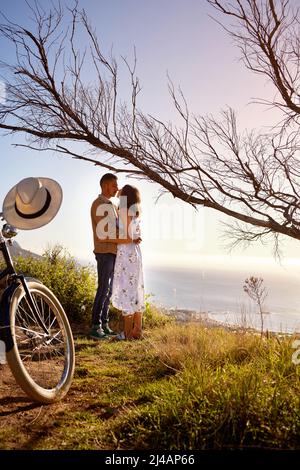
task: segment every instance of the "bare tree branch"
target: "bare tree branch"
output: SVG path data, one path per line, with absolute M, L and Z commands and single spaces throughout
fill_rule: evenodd
M 300 61 L 299 12 L 291 10 L 288 0 L 260 0 L 243 0 L 225 1 L 207 0 L 222 16 L 231 18 L 235 24 L 226 28 L 236 41 L 241 51 L 246 68 L 269 77 L 281 97 L 270 104 L 283 111 L 283 123 L 272 133 L 239 132 L 235 112 L 229 108 L 223 111 L 220 117 L 191 115 L 181 89 L 177 91 L 169 78 L 169 93 L 182 124 L 181 128 L 139 110 L 138 101 L 141 86 L 136 74 L 136 56 L 134 51 L 133 65 L 124 57 L 123 62 L 128 72 L 130 91 L 127 101 L 122 97 L 118 86 L 119 74 L 118 64 L 111 54 L 106 58 L 84 10 L 79 10 L 77 2 L 64 12 L 59 4 L 46 11 L 36 2 L 31 8 L 35 26 L 30 30 L 7 20 L 0 27 L 0 35 L 15 46 L 15 62 L 1 64 L 2 73 L 1 78 L 6 84 L 6 102 L 0 105 L 0 129 L 7 133 L 25 134 L 28 140 L 27 147 L 40 150 L 52 150 L 116 172 L 123 172 L 156 182 L 166 191 L 195 207 L 201 205 L 214 209 L 248 225 L 248 231 L 241 225 L 230 232 L 235 240 L 248 242 L 273 235 L 276 248 L 281 234 L 300 240 L 300 175 L 298 118 L 300 114 Z M 78 50 L 76 39 L 80 28 L 87 38 L 85 51 Z M 67 144 L 73 141 L 83 143 L 86 149 L 82 155 L 70 150 Z M 94 75 L 89 82 L 84 80 L 87 64 L 93 65 Z M 69 29 L 65 29 L 63 19 L 69 15 Z
M 247 0 L 229 2 L 227 1 L 207 0 L 216 10 L 229 17 L 234 19 L 234 24 L 229 26 L 223 25 L 225 29 L 233 38 L 240 50 L 244 63 L 249 70 L 266 76 L 274 85 L 282 100 L 268 103 L 274 105 L 287 114 L 287 119 L 292 118 L 298 122 L 300 111 L 300 76 L 299 59 L 300 55 L 299 22 L 299 9 L 292 9 L 289 0 L 265 0 L 261 1 Z
M 75 159 L 82 160 L 87 162 L 92 163 L 96 166 L 100 166 L 116 173 L 125 173 L 128 175 L 144 175 L 141 171 L 133 169 L 123 168 L 118 168 L 88 157 L 85 155 L 80 155 L 71 151 L 63 146 L 57 145 L 55 149 L 55 152 L 70 156 Z M 33 147 L 32 145 L 18 144 L 14 144 L 14 147 L 19 147 L 28 148 L 37 151 L 54 151 L 54 149 L 50 147 L 45 147 L 41 148 L 37 147 Z

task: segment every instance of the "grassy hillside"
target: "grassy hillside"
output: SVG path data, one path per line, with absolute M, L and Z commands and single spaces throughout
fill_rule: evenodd
M 43 258 L 16 258 L 16 268 L 26 275 L 37 277 L 54 291 L 63 305 L 72 324 L 76 342 L 76 367 L 74 381 L 68 394 L 62 402 L 46 406 L 32 403 L 17 386 L 7 365 L 0 366 L 1 381 L 0 386 L 0 449 L 209 449 L 253 447 L 300 449 L 300 366 L 293 363 L 293 337 L 265 336 L 245 330 L 232 331 L 203 323 L 177 324 L 148 302 L 144 318 L 145 340 L 132 342 L 95 342 L 87 338 L 96 283 L 93 268 L 81 266 L 58 245 L 45 252 Z M 120 312 L 111 310 L 112 326 L 120 330 Z
M 300 448 L 300 368 L 292 362 L 292 338 L 265 337 L 245 331 L 227 331 L 222 328 L 197 324 L 183 325 L 164 322 L 164 326 L 147 328 L 144 341 L 126 342 L 95 342 L 78 333 L 76 340 L 76 351 L 77 363 L 74 382 L 69 393 L 63 402 L 48 406 L 32 405 L 7 375 L 1 386 L 1 409 L 0 448 L 6 449 L 212 449 L 260 446 L 270 448 Z

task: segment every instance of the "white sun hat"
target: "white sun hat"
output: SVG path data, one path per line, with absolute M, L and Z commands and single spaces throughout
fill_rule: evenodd
M 19 229 L 26 230 L 36 229 L 45 225 L 51 221 L 57 213 L 61 205 L 62 199 L 62 190 L 59 184 L 54 180 L 42 177 L 30 177 L 22 180 L 9 191 L 4 200 L 3 205 L 3 216 L 8 223 Z

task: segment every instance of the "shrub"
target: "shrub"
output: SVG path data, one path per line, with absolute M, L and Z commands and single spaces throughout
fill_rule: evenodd
M 145 328 L 150 328 L 161 327 L 166 325 L 175 321 L 174 318 L 166 314 L 163 309 L 155 306 L 151 301 L 151 295 L 146 293 L 145 300 L 145 306 L 144 319 L 143 323 Z
M 96 281 L 94 270 L 91 266 L 81 266 L 64 248 L 58 245 L 49 248 L 43 253 L 43 257 L 39 259 L 31 257 L 26 258 L 20 257 L 15 257 L 15 267 L 17 271 L 22 273 L 26 276 L 37 278 L 49 288 L 57 297 L 61 303 L 71 321 L 80 322 L 89 322 L 91 318 L 91 312 L 95 295 Z
M 15 267 L 16 271 L 28 276 L 38 279 L 48 287 L 56 295 L 66 312 L 70 321 L 85 323 L 90 323 L 92 315 L 92 310 L 97 284 L 97 280 L 95 270 L 91 265 L 83 266 L 73 257 L 60 245 L 55 245 L 45 250 L 42 257 L 23 257 L 19 256 L 14 258 Z M 146 295 L 145 304 L 145 310 L 143 322 L 145 328 L 149 328 L 160 327 L 172 321 L 171 317 L 165 314 L 150 302 L 150 295 Z M 123 322 L 122 313 L 118 310 L 111 306 L 109 316 L 113 329 L 121 331 L 123 326 Z

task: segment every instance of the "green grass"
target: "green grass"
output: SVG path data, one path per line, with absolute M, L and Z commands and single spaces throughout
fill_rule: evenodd
M 200 324 L 184 325 L 164 323 L 163 327 L 147 329 L 144 341 L 128 342 L 97 343 L 82 337 L 76 338 L 77 358 L 76 372 L 72 386 L 63 402 L 49 406 L 38 407 L 31 411 L 26 421 L 24 413 L 20 413 L 19 419 L 0 429 L 0 448 L 47 449 L 208 449 L 254 447 L 300 449 L 300 368 L 292 363 L 292 338 L 265 337 L 261 339 L 259 334 L 248 332 L 233 332 L 220 328 L 208 328 Z

